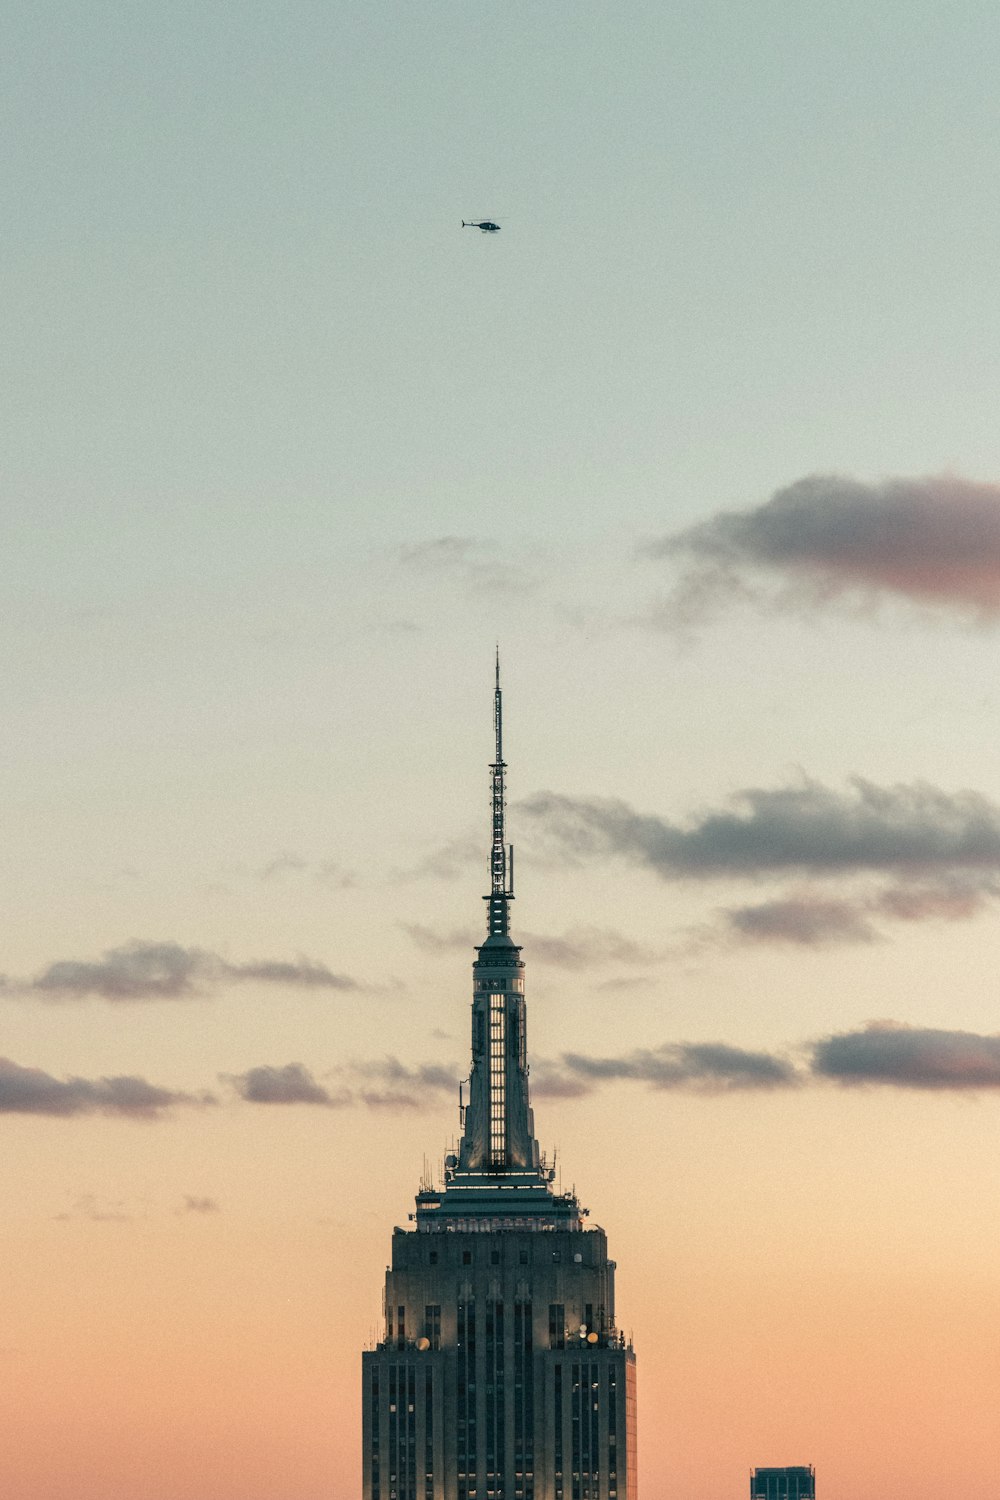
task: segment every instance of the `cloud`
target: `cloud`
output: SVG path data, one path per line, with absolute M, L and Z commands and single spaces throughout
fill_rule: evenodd
M 307 1104 L 334 1107 L 350 1102 L 350 1096 L 333 1094 L 316 1080 L 310 1071 L 301 1063 L 293 1062 L 282 1066 L 259 1065 L 240 1075 L 220 1075 L 225 1081 L 230 1083 L 241 1098 L 248 1102 L 267 1105 Z
M 391 1055 L 376 1059 L 356 1060 L 338 1067 L 331 1076 L 336 1080 L 336 1088 L 331 1088 L 320 1082 L 308 1068 L 296 1061 L 282 1066 L 260 1065 L 238 1075 L 219 1075 L 247 1102 L 265 1104 L 313 1104 L 328 1107 L 340 1107 L 361 1104 L 371 1108 L 408 1110 L 426 1108 L 443 1095 L 457 1094 L 459 1074 L 457 1070 L 435 1063 L 407 1066 Z
M 519 808 L 548 842 L 576 861 L 617 856 L 669 879 L 780 875 L 792 871 L 841 875 L 875 870 L 906 874 L 962 869 L 1000 871 L 1000 808 L 975 791 L 948 793 L 923 783 L 882 787 L 855 777 L 846 792 L 831 790 L 812 780 L 777 789 L 750 788 L 737 792 L 723 809 L 705 812 L 685 827 L 654 815 L 638 813 L 622 800 L 574 798 L 544 791 L 520 803 Z
M 990 900 L 1000 894 L 1000 881 L 981 871 L 977 874 L 963 873 L 945 877 L 935 882 L 915 881 L 894 885 L 880 893 L 872 905 L 874 910 L 898 920 L 919 922 L 930 919 L 963 920 L 978 914 Z
M 476 937 L 472 929 L 454 929 L 444 932 L 435 930 L 422 924 L 400 923 L 400 927 L 410 938 L 417 947 L 426 952 L 436 954 L 458 950 L 470 950 L 476 946 Z
M 918 878 L 902 879 L 879 890 L 864 892 L 841 898 L 806 891 L 762 903 L 723 909 L 722 916 L 736 940 L 760 944 L 773 943 L 813 947 L 845 943 L 872 942 L 881 938 L 876 922 L 887 920 L 909 922 L 966 920 L 976 915 L 1000 893 L 1000 882 L 987 872 L 961 872 L 929 881 Z M 713 938 L 710 930 L 702 934 L 702 945 Z
M 828 1036 L 815 1044 L 811 1067 L 817 1076 L 855 1085 L 875 1083 L 905 1088 L 943 1090 L 1000 1089 L 1000 1035 L 985 1035 L 953 1030 L 911 1027 L 892 1022 L 875 1022 L 861 1030 Z
M 204 1215 L 220 1212 L 220 1204 L 214 1197 L 185 1195 L 183 1206 L 180 1212 Z
M 99 1200 L 95 1194 L 80 1194 L 74 1201 L 71 1209 L 59 1213 L 54 1217 L 59 1221 L 66 1222 L 75 1219 L 82 1219 L 99 1223 L 123 1223 L 132 1222 L 135 1216 L 127 1210 L 125 1200 Z
M 360 986 L 349 977 L 333 973 L 326 965 L 300 957 L 297 961 L 266 960 L 235 965 L 228 963 L 221 963 L 221 972 L 224 978 L 238 982 L 255 982 L 305 988 L 322 988 L 349 991 L 357 990 Z
M 722 1042 L 669 1042 L 614 1054 L 591 1054 L 570 1050 L 557 1057 L 533 1060 L 529 1086 L 534 1102 L 582 1098 L 610 1085 L 640 1084 L 655 1092 L 681 1092 L 705 1096 L 766 1093 L 830 1083 L 964 1091 L 1000 1088 L 1000 1037 L 948 1030 L 920 1029 L 885 1020 L 859 1030 L 801 1042 L 782 1050 L 751 1049 Z M 365 1107 L 380 1111 L 411 1112 L 435 1107 L 457 1094 L 459 1070 L 436 1063 L 408 1066 L 391 1054 L 382 1058 L 355 1060 L 336 1069 L 337 1091 L 333 1092 L 300 1063 L 252 1068 L 245 1074 L 225 1077 L 241 1098 L 251 1103 Z M 212 1200 L 189 1199 L 186 1211 L 210 1213 Z
M 361 1082 L 359 1098 L 369 1107 L 379 1109 L 418 1109 L 436 1101 L 436 1096 L 457 1094 L 459 1076 L 456 1070 L 436 1064 L 425 1064 L 409 1068 L 392 1055 L 382 1059 L 351 1064 L 350 1074 Z
M 562 1054 L 559 1078 L 579 1081 L 586 1086 L 623 1079 L 647 1083 L 656 1089 L 693 1089 L 706 1092 L 726 1092 L 787 1087 L 799 1082 L 799 1074 L 787 1059 L 772 1053 L 746 1050 L 721 1043 L 667 1043 L 653 1049 L 637 1049 L 624 1055 L 595 1057 L 573 1052 Z M 546 1089 L 551 1093 L 559 1091 L 550 1075 Z
M 664 956 L 661 952 L 641 944 L 613 929 L 590 926 L 582 926 L 569 930 L 561 936 L 540 934 L 524 931 L 519 934 L 519 942 L 530 951 L 532 960 L 545 964 L 575 970 L 606 963 L 640 965 L 656 962 Z M 475 935 L 471 930 L 457 929 L 439 932 L 422 925 L 402 923 L 401 927 L 417 946 L 428 952 L 435 953 L 457 950 L 470 951 L 483 941 L 485 934 Z
M 173 942 L 155 943 L 135 941 L 116 949 L 106 951 L 100 960 L 57 960 L 30 983 L 30 990 L 58 999 L 96 995 L 111 1001 L 188 998 L 199 993 L 198 983 L 205 975 L 207 955 L 195 949 L 186 949 Z
M 523 940 L 530 948 L 533 959 L 570 970 L 578 970 L 596 965 L 613 963 L 631 966 L 655 963 L 665 956 L 661 951 L 635 941 L 614 929 L 591 926 L 582 926 L 568 930 L 561 937 L 526 933 Z
M 215 1101 L 207 1094 L 197 1096 L 156 1086 L 139 1077 L 129 1075 L 105 1077 L 93 1080 L 73 1076 L 60 1080 L 38 1069 L 23 1067 L 6 1058 L 0 1058 L 0 1113 L 20 1113 L 66 1117 L 95 1113 L 145 1120 L 156 1119 L 175 1106 L 208 1104 Z
M 345 889 L 356 885 L 356 878 L 352 872 L 343 869 L 336 861 L 329 859 L 315 863 L 294 852 L 284 850 L 268 861 L 256 872 L 259 879 L 265 882 L 279 882 L 291 875 L 306 875 L 320 885 L 330 888 Z
M 284 876 L 290 873 L 298 873 L 308 869 L 308 862 L 302 856 L 286 851 L 276 855 L 266 863 L 259 871 L 259 878 L 264 881 L 270 881 Z
M 400 547 L 396 553 L 397 562 L 409 571 L 425 576 L 436 576 L 451 579 L 477 594 L 486 589 L 520 593 L 528 591 L 534 584 L 534 579 L 521 561 L 507 557 L 504 546 L 492 540 L 451 534 Z
M 253 982 L 296 987 L 351 991 L 359 987 L 354 979 L 331 972 L 325 965 L 302 957 L 295 961 L 265 960 L 235 965 L 213 953 L 168 942 L 134 941 L 106 952 L 97 960 L 56 960 L 31 981 L 9 982 L 10 991 L 64 1001 L 96 996 L 114 1003 L 195 998 L 229 983 Z
M 595 1086 L 593 1082 L 560 1069 L 557 1065 L 542 1060 L 532 1067 L 530 1078 L 530 1092 L 532 1100 L 545 1099 L 574 1099 L 588 1095 L 594 1091 Z
M 429 877 L 452 881 L 466 874 L 471 867 L 486 863 L 481 841 L 472 837 L 464 837 L 451 840 L 432 851 L 409 867 L 392 871 L 389 878 L 397 883 L 409 882 Z
M 747 510 L 723 512 L 686 530 L 658 538 L 643 549 L 650 557 L 679 559 L 683 570 L 658 619 L 664 626 L 687 623 L 736 598 L 784 607 L 823 606 L 837 599 L 869 604 L 884 598 L 899 598 L 985 620 L 1000 614 L 1000 485 L 974 482 L 952 476 L 912 478 L 897 477 L 870 484 L 840 475 L 811 475 L 775 492 L 765 504 Z
M 812 947 L 845 942 L 872 942 L 878 935 L 855 904 L 848 900 L 794 897 L 727 909 L 723 914 L 735 933 L 746 941 L 760 943 L 782 943 Z

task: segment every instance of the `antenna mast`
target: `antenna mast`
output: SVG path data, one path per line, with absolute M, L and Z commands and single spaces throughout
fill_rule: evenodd
M 487 899 L 489 903 L 488 935 L 507 935 L 509 931 L 509 915 L 507 903 L 514 898 L 513 881 L 513 848 L 505 843 L 505 765 L 502 746 L 502 695 L 500 681 L 499 649 L 497 645 L 495 672 L 494 716 L 495 738 L 495 760 L 491 767 L 492 777 L 492 840 L 490 860 L 491 892 Z

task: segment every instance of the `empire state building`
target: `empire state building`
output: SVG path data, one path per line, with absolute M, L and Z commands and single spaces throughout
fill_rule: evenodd
M 514 852 L 505 842 L 505 769 L 502 746 L 502 703 L 498 666 L 494 703 L 496 752 L 492 770 L 492 837 L 486 937 L 473 962 L 472 1062 L 458 1154 L 446 1157 L 441 1190 L 420 1187 L 410 1229 L 395 1228 L 385 1283 L 383 1336 L 375 1348 L 363 1354 L 363 1500 L 637 1500 L 635 1356 L 615 1322 L 614 1264 L 602 1229 L 588 1224 L 576 1196 L 554 1190 L 554 1171 L 539 1151 L 529 1099 L 524 962 L 510 932 Z

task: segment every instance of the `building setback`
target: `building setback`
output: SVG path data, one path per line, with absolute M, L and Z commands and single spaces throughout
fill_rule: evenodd
M 473 964 L 472 1059 L 467 1107 L 460 1109 L 461 1141 L 457 1155 L 447 1156 L 441 1189 L 420 1188 L 410 1229 L 395 1229 L 385 1284 L 383 1337 L 363 1358 L 363 1500 L 637 1500 L 635 1356 L 616 1324 L 613 1263 L 602 1228 L 589 1225 L 575 1195 L 554 1191 L 554 1170 L 540 1154 L 529 1099 L 526 1041 L 525 967 L 508 928 L 513 888 L 513 851 L 505 842 L 505 768 L 502 749 L 502 703 L 498 667 L 494 700 L 496 756 L 492 769 L 493 798 L 487 933 Z

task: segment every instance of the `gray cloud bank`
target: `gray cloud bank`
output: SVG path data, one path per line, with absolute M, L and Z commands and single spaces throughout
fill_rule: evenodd
M 622 800 L 574 798 L 544 791 L 518 804 L 540 833 L 566 856 L 580 860 L 613 856 L 649 868 L 665 879 L 768 875 L 792 872 L 851 873 L 866 871 L 916 872 L 960 868 L 1000 870 L 1000 808 L 972 790 L 949 794 L 924 783 L 881 787 L 856 777 L 844 793 L 829 789 L 814 781 L 777 789 L 750 788 L 736 793 L 726 809 L 705 812 L 685 828 L 655 815 L 638 813 Z
M 636 811 L 624 801 L 540 793 L 518 804 L 539 843 L 575 864 L 615 858 L 671 881 L 725 879 L 772 880 L 792 876 L 814 882 L 863 882 L 863 890 L 804 889 L 764 902 L 724 908 L 721 915 L 730 940 L 808 945 L 875 940 L 879 923 L 969 919 L 1000 894 L 1000 807 L 972 790 L 949 793 L 923 783 L 882 787 L 857 777 L 842 791 L 806 779 L 784 788 L 739 790 L 722 808 L 710 809 L 683 823 Z
M 968 1092 L 1000 1089 L 1000 1036 L 941 1029 L 912 1027 L 892 1022 L 877 1022 L 857 1030 L 831 1035 L 804 1045 L 805 1065 L 799 1067 L 781 1053 L 750 1051 L 720 1043 L 673 1043 L 614 1056 L 566 1053 L 555 1064 L 542 1064 L 540 1084 L 533 1092 L 548 1097 L 579 1097 L 607 1084 L 623 1080 L 644 1083 L 655 1090 L 681 1090 L 710 1094 L 781 1089 L 831 1081 L 847 1086 L 879 1086 L 914 1090 Z
M 951 476 L 888 479 L 870 484 L 840 475 L 809 475 L 776 492 L 765 504 L 747 510 L 722 512 L 686 530 L 658 538 L 643 549 L 651 557 L 679 560 L 682 571 L 658 619 L 664 625 L 688 623 L 731 600 L 743 598 L 785 607 L 813 607 L 843 598 L 868 603 L 888 596 L 952 610 L 981 619 L 995 618 L 1000 610 L 1000 485 L 974 482 Z
M 331 972 L 325 965 L 302 957 L 294 961 L 270 960 L 233 964 L 214 953 L 169 942 L 134 941 L 103 953 L 98 960 L 58 959 L 32 980 L 7 982 L 8 991 L 62 1001 L 95 997 L 114 1002 L 187 999 L 201 996 L 230 984 L 247 983 L 275 984 L 289 987 L 349 991 L 360 988 L 352 978 Z
M 638 1049 L 619 1057 L 591 1057 L 578 1053 L 562 1054 L 561 1067 L 567 1075 L 587 1084 L 624 1079 L 645 1082 L 657 1089 L 693 1088 L 709 1091 L 721 1091 L 786 1087 L 798 1081 L 796 1071 L 791 1063 L 776 1054 L 746 1050 L 721 1043 L 677 1043 L 662 1045 L 654 1049 Z
M 532 1068 L 531 1091 L 536 1100 L 574 1099 L 622 1082 L 641 1084 L 654 1091 L 705 1094 L 763 1093 L 820 1084 L 966 1093 L 1000 1090 L 1000 1035 L 879 1022 L 855 1030 L 831 1035 L 797 1046 L 798 1064 L 787 1053 L 742 1048 L 721 1042 L 672 1042 L 613 1055 L 566 1052 L 556 1059 L 539 1059 Z M 220 1075 L 245 1103 L 272 1106 L 306 1105 L 327 1108 L 356 1106 L 403 1112 L 435 1106 L 457 1092 L 458 1071 L 436 1064 L 408 1066 L 390 1057 L 355 1062 L 335 1070 L 336 1087 L 330 1088 L 302 1063 L 257 1066 L 237 1075 Z M 96 1113 L 133 1119 L 158 1120 L 175 1107 L 215 1104 L 214 1095 L 170 1091 L 136 1077 L 59 1078 L 0 1058 L 0 1113 L 72 1117 Z M 187 1197 L 184 1212 L 210 1213 L 219 1207 L 213 1198 Z
M 39 1069 L 23 1067 L 6 1058 L 0 1058 L 0 1113 L 14 1113 L 68 1117 L 94 1113 L 147 1120 L 160 1118 L 169 1110 L 178 1105 L 202 1105 L 215 1102 L 210 1094 L 197 1095 L 165 1089 L 136 1076 L 116 1076 L 93 1079 L 72 1076 L 60 1080 Z

